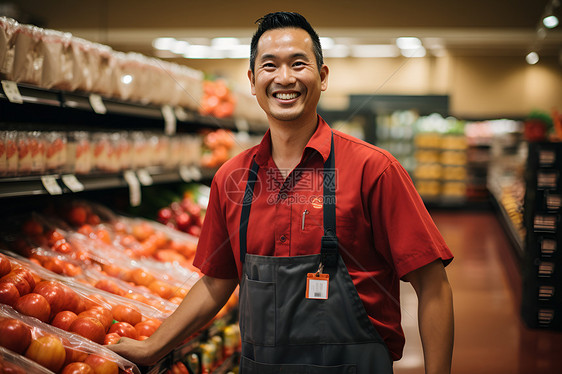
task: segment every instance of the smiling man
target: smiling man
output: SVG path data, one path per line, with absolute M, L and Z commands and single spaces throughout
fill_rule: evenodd
M 336 373 L 383 374 L 392 373 L 392 361 L 401 358 L 405 338 L 400 325 L 399 280 L 410 281 L 418 296 L 420 329 L 427 373 L 450 373 L 453 339 L 452 295 L 444 267 L 452 260 L 452 255 L 430 217 L 405 170 L 388 152 L 330 128 L 316 111 L 321 92 L 327 89 L 329 71 L 323 60 L 319 37 L 301 14 L 281 12 L 263 16 L 252 39 L 249 78 L 252 92 L 269 119 L 269 129 L 260 144 L 243 152 L 222 166 L 213 179 L 209 204 L 194 263 L 205 274 L 192 289 L 178 308 L 151 337 L 141 342 L 124 339 L 110 348 L 135 362 L 148 364 L 161 357 L 210 320 L 240 283 L 240 325 L 242 337 L 240 373 Z M 243 197 L 231 191 L 245 191 Z

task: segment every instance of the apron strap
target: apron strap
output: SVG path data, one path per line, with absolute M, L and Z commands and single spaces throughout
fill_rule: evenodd
M 259 168 L 258 164 L 252 158 L 252 164 L 250 169 L 242 203 L 242 209 L 241 216 L 239 233 L 240 237 L 240 260 L 243 265 L 245 261 L 245 256 L 247 252 L 247 230 L 250 213 L 251 206 L 253 198 L 254 190 L 254 186 L 257 179 L 257 175 Z
M 336 201 L 335 197 L 336 187 L 336 179 L 334 155 L 334 141 L 332 132 L 330 154 L 324 165 L 323 192 L 323 210 L 324 234 L 321 240 L 321 263 L 326 267 L 334 267 L 337 265 L 338 251 L 338 240 L 336 234 Z M 240 238 L 240 262 L 244 264 L 247 251 L 247 230 L 255 184 L 259 167 L 253 158 L 243 198 L 239 232 Z
M 321 240 L 321 262 L 324 267 L 333 267 L 337 266 L 338 252 L 338 239 L 336 233 L 336 178 L 334 154 L 334 141 L 332 132 L 331 143 L 331 150 L 328 158 L 324 164 L 323 193 L 323 212 L 324 234 Z

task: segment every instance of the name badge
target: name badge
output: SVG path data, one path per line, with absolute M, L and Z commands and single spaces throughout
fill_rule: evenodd
M 329 274 L 325 274 L 317 272 L 317 273 L 307 273 L 306 295 L 305 295 L 307 299 L 324 299 L 324 300 L 328 298 L 329 278 Z

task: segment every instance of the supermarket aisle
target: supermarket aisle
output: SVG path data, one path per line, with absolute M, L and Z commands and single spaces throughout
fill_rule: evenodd
M 455 345 L 453 367 L 453 374 L 519 374 L 562 373 L 562 333 L 525 329 L 519 316 L 518 286 L 520 281 L 510 244 L 493 212 L 453 212 L 433 211 L 432 215 L 442 234 L 455 255 L 455 259 L 448 269 L 448 276 L 454 292 L 455 320 Z M 395 365 L 395 374 L 423 374 L 423 360 L 417 326 L 416 297 L 410 285 L 402 284 L 403 322 L 407 341 L 403 359 Z

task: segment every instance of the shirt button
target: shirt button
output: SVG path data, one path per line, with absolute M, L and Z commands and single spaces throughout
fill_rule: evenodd
M 286 236 L 285 235 L 281 235 L 280 240 L 281 242 L 285 242 L 286 240 Z

